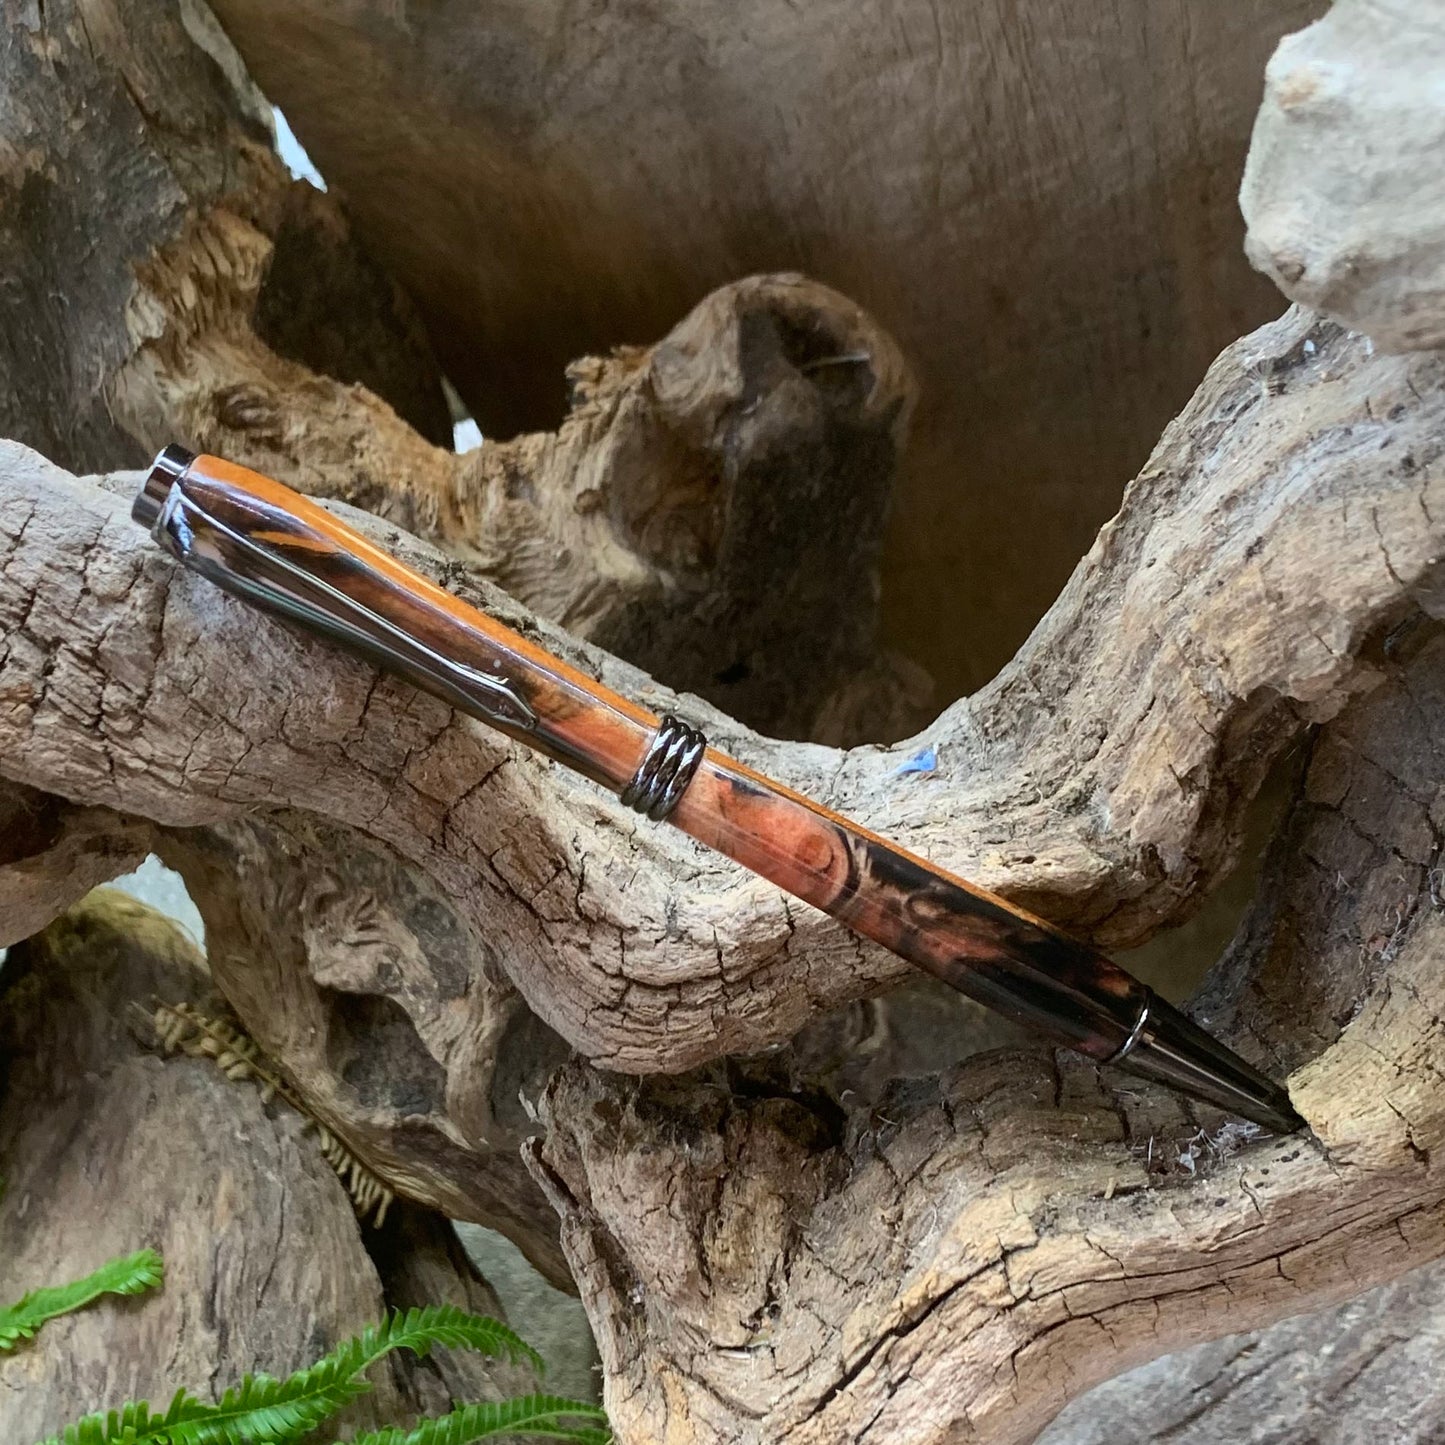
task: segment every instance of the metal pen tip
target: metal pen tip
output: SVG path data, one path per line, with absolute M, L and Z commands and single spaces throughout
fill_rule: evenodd
M 1278 1133 L 1292 1133 L 1305 1126 L 1305 1121 L 1294 1109 L 1285 1088 L 1264 1075 L 1164 1001 L 1154 995 L 1129 1047 L 1111 1061 L 1127 1071 L 1155 1080 L 1220 1107 Z

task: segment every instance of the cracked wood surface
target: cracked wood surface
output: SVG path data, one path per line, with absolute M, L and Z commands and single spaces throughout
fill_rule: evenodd
M 78 1277 L 112 1257 L 153 1246 L 167 1265 L 164 1290 L 138 1299 L 106 1302 L 48 1324 L 34 1343 L 0 1359 L 0 1437 L 17 1445 L 44 1437 L 91 1410 L 142 1397 L 162 1407 L 179 1386 L 210 1399 L 249 1371 L 289 1374 L 393 1308 L 413 1306 L 424 1280 L 430 1297 L 498 1316 L 497 1299 L 456 1252 L 453 1231 L 438 1215 L 406 1205 L 381 1233 L 362 1233 L 345 1192 L 300 1116 L 281 1104 L 268 1106 L 250 1083 L 231 1081 L 207 1059 L 159 1057 L 148 1016 L 151 996 L 205 1002 L 214 996 L 193 945 L 171 921 L 120 893 L 96 893 L 14 951 L 1 974 L 0 1140 L 6 1188 L 0 1199 L 0 1300 Z M 403 1354 L 371 1374 L 376 1388 L 317 1439 L 411 1421 L 417 1412 L 529 1388 L 518 1370 L 443 1350 L 432 1364 Z
M 564 1242 L 589 1305 L 607 1375 L 609 1408 L 620 1439 L 752 1442 L 1026 1442 L 1074 1394 L 1160 1352 L 1340 1300 L 1445 1251 L 1445 904 L 1439 881 L 1445 823 L 1445 631 L 1419 616 L 1395 634 L 1382 682 L 1317 734 L 1297 802 L 1273 846 L 1259 902 L 1200 1010 L 1216 1029 L 1292 1074 L 1293 1100 L 1312 1126 L 1309 1135 L 1273 1139 L 1135 1084 L 1109 1087 L 1082 1061 L 993 1053 L 848 1116 L 815 1094 L 748 1092 L 716 1072 L 676 1081 L 621 1081 L 572 1065 L 557 1075 L 542 1104 L 548 1134 L 528 1156 L 564 1217 Z M 1160 1400 L 1148 1423 L 1171 1422 Z
M 0 551 L 0 774 L 27 786 L 161 825 L 162 848 L 186 873 L 217 947 L 216 970 L 248 1029 L 290 1072 L 314 1108 L 383 1178 L 416 1196 L 508 1231 L 554 1279 L 563 1271 L 555 1240 L 511 1153 L 546 1069 L 572 1046 L 597 1062 L 635 1072 L 674 1071 L 779 1043 L 821 1012 L 898 979 L 902 966 L 664 828 L 649 828 L 596 790 L 425 698 L 181 575 L 127 518 L 137 477 L 77 481 L 13 445 L 0 468 L 4 544 Z M 846 751 L 763 739 L 690 697 L 680 706 L 740 756 L 1099 942 L 1119 945 L 1182 916 L 1230 863 L 1242 808 L 1268 765 L 1308 724 L 1326 722 L 1384 679 L 1401 626 L 1422 607 L 1441 612 L 1440 361 L 1383 357 L 1336 328 L 1292 315 L 1230 349 L 1174 426 L 1036 637 L 998 682 L 904 745 Z M 680 701 L 636 669 L 575 642 L 381 522 L 351 517 L 454 588 L 660 712 Z M 1245 1009 L 1237 1025 L 1252 1056 L 1279 1067 L 1270 996 Z M 1074 1169 L 1065 1124 L 1044 1115 L 1028 1138 L 1028 1155 Z M 531 1072 L 506 1055 L 520 1037 L 535 1048 L 518 995 L 558 1034 Z M 567 1246 L 594 1308 L 605 1296 L 574 1238 Z M 797 1159 L 766 1156 L 740 1173 L 766 1181 L 768 1166 L 812 1177 Z M 939 758 L 932 774 L 898 772 L 925 741 Z M 1059 1178 L 1044 1173 L 1028 1198 L 1052 1197 Z M 1190 1337 L 1175 1320 L 1154 1348 Z M 802 1411 L 817 1370 L 791 1396 Z M 1292 1211 L 1325 1176 L 1304 1178 Z
M 1360 340 L 1291 316 L 1230 349 L 1180 418 L 1034 638 L 996 683 L 899 747 L 839 750 L 767 740 L 539 623 L 482 582 L 452 585 L 658 711 L 680 708 L 741 758 L 1104 946 L 1126 945 L 1183 916 L 1231 861 L 1241 809 L 1271 761 L 1306 724 L 1325 720 L 1379 677 L 1378 638 L 1436 582 L 1445 514 L 1439 458 L 1442 395 L 1438 359 L 1372 356 Z M 899 977 L 903 966 L 665 828 L 650 828 L 594 788 L 349 659 L 341 658 L 177 572 L 129 520 L 126 497 L 65 475 L 11 446 L 0 480 L 4 489 L 0 767 L 11 780 L 178 826 L 223 822 L 249 809 L 289 805 L 373 837 L 428 874 L 482 939 L 506 939 L 504 971 L 539 1015 L 588 1058 L 631 1071 L 673 1070 L 786 1039 L 815 1013 Z M 939 758 L 932 774 L 899 774 L 899 765 L 926 741 Z M 371 522 L 372 535 L 401 546 L 397 533 Z
M 1094 1389 L 1069 1405 L 1039 1437 L 1035 1445 L 1192 1445 L 1308 1441 L 1313 1445 L 1357 1445 L 1367 1440 L 1395 1445 L 1429 1445 L 1438 1439 L 1445 1389 L 1437 1364 L 1445 1345 L 1445 1263 L 1437 1261 L 1343 1304 L 1244 1336 L 1232 1336 L 1159 1360 Z

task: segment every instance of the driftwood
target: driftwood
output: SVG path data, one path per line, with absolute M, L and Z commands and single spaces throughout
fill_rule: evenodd
M 994 688 L 949 710 L 924 736 L 893 749 L 834 750 L 762 740 L 691 699 L 685 705 L 725 747 L 956 868 L 1115 948 L 1179 918 L 1231 862 L 1238 807 L 1302 726 L 1327 719 L 1380 676 L 1371 641 L 1438 584 L 1438 361 L 1372 356 L 1360 340 L 1292 318 L 1237 346 L 1215 369 L 1043 626 Z M 814 1013 L 901 975 L 904 965 L 854 943 L 820 918 L 789 915 L 771 888 L 701 854 L 668 830 L 640 830 L 626 810 L 448 711 L 317 647 L 174 571 L 129 519 L 127 497 L 77 483 L 13 446 L 2 469 L 9 548 L 0 605 L 25 624 L 11 629 L 5 772 L 15 780 L 184 826 L 225 821 L 245 808 L 286 803 L 363 829 L 428 871 L 478 932 L 508 938 L 504 969 L 541 1017 L 589 1057 L 640 1072 L 670 1070 L 784 1040 Z M 684 705 L 659 685 L 528 618 L 496 590 L 453 572 L 452 585 L 657 709 Z M 98 587 L 123 596 L 113 622 L 88 605 L 88 577 L 45 566 L 45 547 L 93 560 Z M 897 772 L 923 740 L 938 753 L 932 774 Z M 440 568 L 387 527 L 370 526 L 424 567 Z M 76 613 L 104 628 L 104 645 L 84 647 Z
M 1445 1266 L 1438 1261 L 1335 1308 L 1285 1321 L 1257 1334 L 1228 1337 L 1161 1360 L 1102 1385 L 1067 1407 L 1039 1438 L 1036 1445 L 1150 1445 L 1162 1439 L 1173 1445 L 1214 1445 L 1223 1441 L 1310 1441 L 1314 1445 L 1357 1445 L 1364 1440 L 1396 1445 L 1426 1445 L 1438 1437 L 1445 1387 L 1437 1366 L 1445 1340 Z
M 1438 348 L 1445 345 L 1445 189 L 1440 158 L 1445 145 L 1445 111 L 1438 102 L 1441 67 L 1445 49 L 1445 9 L 1438 2 L 1404 6 L 1389 0 L 1339 0 L 1320 21 L 1282 43 L 1268 68 L 1265 98 L 1257 122 L 1239 199 L 1249 225 L 1248 254 L 1291 298 L 1334 315 L 1390 350 Z
M 489 436 L 555 425 L 563 410 L 562 369 L 577 355 L 660 336 L 708 292 L 750 272 L 799 269 L 861 302 L 898 340 L 919 375 L 921 404 L 893 518 L 885 592 L 893 634 L 955 695 L 988 680 L 1052 601 L 1164 427 L 1222 346 L 1278 312 L 1278 300 L 1241 257 L 1236 189 L 1265 59 L 1278 36 L 1320 14 L 1325 0 L 1111 0 L 976 0 L 952 7 L 923 0 L 751 0 L 703 9 L 685 1 L 581 9 L 553 0 L 478 7 L 466 0 L 399 8 L 389 0 L 217 0 L 215 10 L 268 95 L 285 111 L 325 177 L 345 194 L 360 234 L 417 299 L 444 364 Z
M 592 1159 L 631 1160 L 618 1183 L 631 1209 L 644 1185 L 704 1166 L 713 1146 L 663 1147 L 680 1129 L 677 1087 L 697 1129 L 711 1118 L 742 1118 L 756 1189 L 795 1180 L 787 1205 L 745 1207 L 751 1251 L 737 1267 L 767 1280 L 795 1226 L 868 1251 L 871 1270 L 845 1295 L 859 1323 L 834 1318 L 788 1348 L 813 1356 L 788 1391 L 748 1330 L 753 1303 L 717 1350 L 743 1351 L 747 1370 L 715 1351 L 668 1369 L 702 1439 L 752 1410 L 744 1383 L 777 1401 L 760 1410 L 769 1428 L 859 1429 L 891 1381 L 882 1344 L 931 1318 L 941 1369 L 998 1383 L 988 1359 L 1020 1365 L 1018 1385 L 904 1395 L 922 1440 L 966 1408 L 1010 1439 L 1039 1424 L 1066 1393 L 1167 1344 L 1294 1310 L 1427 1258 L 1440 1246 L 1432 1223 L 1429 767 L 1404 884 L 1370 885 L 1367 857 L 1340 869 L 1347 899 L 1377 900 L 1348 928 L 1310 899 L 1346 959 L 1373 958 L 1377 974 L 1319 973 L 1275 993 L 1246 963 L 1229 972 L 1215 1017 L 1259 1057 L 1299 1063 L 1329 1045 L 1299 1078 L 1296 1100 L 1323 1142 L 1256 1142 L 1232 1160 L 1228 1192 L 1205 1174 L 1170 1190 L 1153 1191 L 1090 1074 L 1075 1109 L 1052 1107 L 1051 1068 L 984 1065 L 964 1074 L 953 1120 L 998 1141 L 965 1149 L 940 1108 L 897 1122 L 921 1173 L 894 1198 L 903 1227 L 894 1265 L 873 1259 L 879 1191 L 898 1171 L 844 1131 L 804 1128 L 795 1098 L 700 1108 L 707 1084 L 666 1086 L 640 1131 L 631 1108 L 606 1102 L 620 1086 L 584 1070 L 547 1098 L 551 1137 L 533 1165 L 567 1219 L 563 1240 L 601 1325 L 610 1402 L 625 1440 L 659 1429 L 658 1399 L 634 1382 L 679 1339 L 619 1330 L 613 1312 L 645 1302 L 684 1322 L 691 1295 L 670 1251 L 648 1245 L 648 1269 L 638 1276 Z M 897 764 L 915 747 L 840 753 L 775 743 L 707 715 L 712 732 L 760 763 L 1078 928 L 1116 943 L 1177 916 L 1227 861 L 1236 812 L 1271 758 L 1307 723 L 1337 719 L 1314 747 L 1339 770 L 1354 733 L 1382 748 L 1435 757 L 1405 696 L 1439 681 L 1437 653 L 1420 642 L 1422 607 L 1439 612 L 1439 361 L 1371 355 L 1358 338 L 1291 318 L 1228 353 L 1177 425 L 1047 622 L 998 686 L 956 707 L 928 735 L 941 761 L 926 778 L 899 778 Z M 304 892 L 308 856 L 340 856 L 306 827 L 348 828 L 447 898 L 484 951 L 570 1044 L 613 1067 L 677 1068 L 782 1040 L 807 1016 L 897 975 L 819 919 L 788 917 L 773 893 L 728 873 L 664 831 L 643 831 L 583 785 L 176 573 L 127 519 L 125 497 L 73 480 L 12 447 L 1 477 L 11 541 L 0 604 L 24 625 L 0 673 L 8 710 L 5 770 L 28 785 L 217 836 L 293 824 L 241 819 L 280 797 L 320 823 L 305 824 L 299 846 L 268 846 L 273 878 L 189 869 L 209 933 L 246 940 L 212 911 L 239 897 L 257 919 L 276 919 L 276 869 Z M 323 1072 L 287 1043 L 290 978 L 327 1008 L 328 1035 L 365 1038 L 373 1078 L 406 1078 L 405 1058 L 428 1059 L 432 1091 L 405 1098 L 406 1131 L 372 1129 L 363 1110 L 341 1132 L 386 1176 L 437 1198 L 477 1188 L 425 1134 L 480 1138 L 489 1075 L 477 1068 L 474 1030 L 438 1027 L 418 990 L 446 986 L 446 953 L 370 970 L 364 952 L 331 984 L 314 956 L 302 966 L 269 954 L 270 923 L 248 925 L 268 963 L 253 994 L 235 998 L 247 1025 L 331 1121 L 345 1070 Z M 1051 1270 L 1047 1301 L 977 1333 L 936 1305 Z M 659 706 L 671 698 L 625 667 L 524 618 L 478 583 L 482 599 L 585 665 Z M 1157 1097 L 1128 1125 L 1177 1149 L 1199 1126 Z M 1385 751 L 1360 804 L 1406 810 L 1387 782 L 1404 765 Z M 998 1210 L 1007 1267 L 978 1241 L 988 1209 Z M 42 544 L 90 560 L 79 577 L 43 565 Z M 1110 1325 L 1060 1323 L 1075 1289 Z M 294 924 L 325 943 L 325 890 Z M 108 699 L 99 733 L 85 698 Z M 1305 866 L 1301 846 L 1285 847 L 1289 866 Z
M 446 1299 L 496 1315 L 496 1300 L 459 1255 L 446 1255 L 447 1223 L 412 1206 L 388 1223 L 371 1255 L 350 1201 L 302 1117 L 282 1105 L 267 1107 L 250 1083 L 229 1080 L 206 1058 L 161 1058 L 150 1022 L 152 1001 L 204 1003 L 212 992 L 192 946 L 173 924 L 122 894 L 97 893 L 12 953 L 0 975 L 3 1061 L 0 1132 L 6 1189 L 0 1200 L 0 1299 L 7 1300 L 144 1246 L 160 1250 L 168 1270 L 163 1291 L 141 1299 L 103 1303 L 47 1325 L 34 1343 L 0 1359 L 0 1436 L 18 1444 L 42 1438 L 87 1411 L 142 1397 L 163 1405 L 182 1384 L 206 1399 L 254 1369 L 286 1375 L 394 1307 L 416 1304 L 420 1276 L 431 1301 Z M 410 1421 L 418 1411 L 515 1392 L 518 1371 L 440 1351 L 433 1365 L 402 1355 L 374 1373 L 375 1392 L 348 1410 L 340 1423 L 355 1429 Z
M 573 412 L 555 431 L 452 457 L 437 369 L 407 300 L 356 244 L 338 199 L 288 184 L 268 149 L 245 71 L 195 6 L 57 1 L 26 11 L 1 42 L 0 258 L 23 283 L 0 291 L 0 425 L 19 440 L 0 446 L 0 943 L 33 931 L 91 884 L 154 849 L 180 868 L 205 918 L 215 982 L 312 1112 L 394 1189 L 509 1233 L 553 1280 L 573 1273 L 598 1335 L 619 1440 L 1022 1441 L 1091 1383 L 1166 1350 L 1319 1306 L 1442 1254 L 1440 990 L 1445 372 L 1438 354 L 1389 355 L 1316 315 L 1296 311 L 1228 348 L 1163 439 L 1036 632 L 993 682 L 896 746 L 828 744 L 898 735 L 919 717 L 875 635 L 877 531 L 915 390 L 899 347 L 849 299 L 796 276 L 681 283 L 639 243 L 627 260 L 657 279 L 655 316 L 623 324 L 593 270 L 606 236 L 554 288 L 524 287 L 556 324 L 511 339 L 518 366 L 504 376 L 485 326 L 474 358 L 520 390 L 574 354 L 574 322 L 602 345 L 664 339 L 574 367 Z M 1312 1134 L 1277 1142 L 1038 1049 L 981 1058 L 890 1089 L 887 1073 L 924 1071 L 880 1044 L 902 965 L 477 725 L 177 572 L 127 516 L 145 452 L 172 438 L 226 452 L 320 496 L 428 573 L 655 710 L 679 709 L 730 751 L 1108 948 L 1130 946 L 1188 918 L 1236 862 L 1247 806 L 1272 766 L 1292 799 L 1249 920 L 1195 1005 L 1204 1020 L 1291 1083 Z M 1049 251 L 995 244 L 966 278 L 1014 319 L 981 325 L 976 303 L 938 319 L 932 344 L 871 295 L 922 380 L 923 465 L 945 434 L 930 407 L 944 370 L 972 419 L 1008 414 L 966 457 L 966 477 L 1091 472 L 1070 525 L 1041 540 L 1044 504 L 1009 505 L 1022 542 L 987 532 L 993 567 L 1029 560 L 1024 617 L 1174 402 L 1185 363 L 1242 329 L 1249 289 L 1220 282 L 1218 313 L 1181 297 L 1104 328 L 1121 369 L 1056 350 L 1078 393 L 1016 385 L 1084 295 L 1117 297 L 1115 262 L 1147 280 L 1168 250 L 1110 216 L 1082 288 L 1067 286 L 1097 176 L 1070 160 L 1043 189 Z M 1236 58 L 1203 139 L 1166 135 L 1214 178 L 1165 229 L 1206 238 L 1234 183 L 1226 156 L 1257 74 Z M 325 15 L 223 6 L 248 50 L 263 19 L 303 65 Z M 435 1228 L 401 1256 L 398 1290 L 431 1291 L 451 1246 Z M 1255 6 L 1212 9 L 1204 55 L 1240 36 L 1264 50 Z M 921 539 L 916 567 L 953 553 L 916 492 L 900 514 Z M 373 190 L 346 175 L 319 154 L 388 260 Z M 999 623 L 978 567 L 948 625 Z M 923 650 L 966 672 L 1007 630 L 976 655 L 924 638 Z M 464 361 L 435 324 L 436 292 L 418 289 L 451 371 Z M 51 243 L 35 246 L 34 195 L 50 196 Z M 544 275 L 551 224 L 537 220 L 528 255 Z M 1234 246 L 1202 241 L 1211 279 Z M 797 569 L 799 602 L 766 584 Z M 910 256 L 909 279 L 946 275 Z M 444 215 L 427 228 L 445 260 Z

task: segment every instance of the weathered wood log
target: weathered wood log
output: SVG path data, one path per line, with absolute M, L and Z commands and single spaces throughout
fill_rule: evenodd
M 728 750 L 987 886 L 995 886 L 1099 943 L 1117 948 L 1183 916 L 1232 861 L 1241 804 L 1288 741 L 1379 678 L 1371 643 L 1436 575 L 1441 546 L 1438 359 L 1377 357 L 1355 338 L 1292 318 L 1235 347 L 1215 369 L 1027 649 L 990 690 L 949 710 L 923 737 L 894 749 L 830 750 L 763 740 L 691 700 L 684 707 Z M 789 916 L 770 887 L 708 857 L 665 829 L 639 830 L 633 814 L 433 704 L 181 577 L 129 518 L 125 499 L 77 483 L 12 447 L 0 483 L 11 500 L 0 602 L 8 632 L 4 772 L 20 781 L 185 827 L 282 802 L 364 830 L 431 875 L 482 936 L 507 937 L 505 971 L 544 1020 L 592 1058 L 638 1071 L 672 1069 L 785 1039 L 816 1012 L 899 976 L 901 966 L 810 915 Z M 680 706 L 666 689 L 529 618 L 498 592 L 452 585 L 659 712 Z M 932 773 L 898 773 L 923 740 L 937 753 Z M 82 570 L 48 568 L 48 555 L 83 559 Z M 92 652 L 76 622 L 104 629 Z
M 1438 96 L 1445 59 L 1445 8 L 1436 1 L 1404 6 L 1385 0 L 1342 0 L 1312 26 L 1282 42 L 1271 61 L 1239 198 L 1249 228 L 1246 245 L 1250 259 L 1293 299 L 1327 312 L 1392 351 L 1445 346 L 1445 113 Z
M 1002 1439 L 1022 1438 L 1076 1389 L 1151 1352 L 1329 1298 L 1435 1253 L 1433 1148 L 1431 910 L 1416 908 L 1368 981 L 1336 971 L 1310 990 L 1266 984 L 1299 963 L 1273 933 L 1265 972 L 1225 970 L 1211 1020 L 1234 1027 L 1252 1056 L 1292 1064 L 1326 1051 L 1297 1077 L 1296 1099 L 1324 1143 L 1254 1143 L 1229 1164 L 1248 1187 L 1225 1191 L 1208 1175 L 1153 1194 L 1121 1131 L 1187 1152 L 1200 1124 L 1157 1096 L 1107 1093 L 1090 1072 L 1017 1062 L 966 1067 L 939 1096 L 957 1106 L 855 1118 L 819 1099 L 675 1084 L 628 1088 L 573 1067 L 545 1104 L 552 1137 L 533 1163 L 566 1217 L 565 1243 L 597 1322 L 622 1438 L 651 1438 L 662 1408 L 643 1366 L 657 1364 L 698 1438 L 723 1438 L 751 1413 L 804 1439 L 912 1406 L 919 1440 L 955 1427 L 964 1403 Z M 385 1175 L 449 1198 L 472 1192 L 492 1081 L 469 1030 L 441 1022 L 449 968 L 485 981 L 494 962 L 570 1043 L 613 1067 L 671 1069 L 780 1041 L 810 1016 L 898 976 L 896 967 L 679 842 L 435 705 L 176 573 L 126 517 L 134 476 L 97 489 L 11 447 L 1 474 L 0 612 L 25 619 L 0 663 L 1 771 L 35 788 L 253 844 L 266 867 L 189 869 L 209 928 L 270 969 L 231 982 L 244 1018 L 325 1117 L 399 1044 L 433 1081 L 409 1130 L 354 1110 L 342 1132 Z M 1105 943 L 1138 937 L 1183 913 L 1228 863 L 1241 808 L 1271 758 L 1307 725 L 1339 718 L 1319 745 L 1313 787 L 1340 738 L 1378 749 L 1409 743 L 1398 675 L 1417 643 L 1419 610 L 1443 610 L 1439 359 L 1382 357 L 1336 328 L 1289 317 L 1223 357 L 1027 650 L 991 690 L 954 708 L 925 736 L 938 756 L 932 773 L 898 773 L 919 744 L 846 752 L 763 740 L 690 700 L 688 707 L 727 747 Z M 397 865 L 460 921 L 395 929 L 406 911 L 390 886 L 372 947 L 354 947 L 377 916 L 313 888 L 289 922 L 277 899 L 303 899 L 328 854 L 354 869 L 367 850 Z M 678 701 L 637 671 L 567 639 L 452 567 L 451 585 L 658 710 Z M 688 1205 L 637 1261 L 638 1202 L 656 1189 L 710 1202 L 717 1160 L 733 1160 L 729 1213 Z M 363 1068 L 297 1047 L 285 1016 L 299 1001 Z M 697 1227 L 724 1253 L 703 1309 L 690 1259 Z M 772 1306 L 789 1317 L 783 1366 L 755 1346 Z M 1308 906 L 1349 960 L 1361 955 L 1339 915 L 1312 896 Z M 1006 1284 L 1013 1293 L 973 1331 L 953 1311 Z M 823 1251 L 815 1271 L 789 1232 L 802 1217 Z M 374 522 L 372 531 L 436 572 L 437 558 Z M 1364 904 L 1376 898 L 1371 858 L 1349 859 Z M 720 1330 L 711 1348 L 676 1359 L 700 1321 Z M 680 1332 L 641 1332 L 628 1317 L 640 1304 Z M 906 1226 L 882 1249 L 875 1221 L 886 1204 Z M 916 1149 L 922 1172 L 890 1184 L 902 1149 Z M 727 1251 L 732 1217 L 749 1219 L 749 1247 Z M 1434 653 L 1409 662 L 1412 689 L 1427 682 Z M 1361 1006 L 1351 1030 L 1336 1035 L 1353 988 Z M 312 942 L 267 952 L 287 928 Z M 81 570 L 46 567 L 49 555 L 84 559 Z M 836 1299 L 824 1265 L 854 1282 Z
M 140 463 L 172 440 L 249 463 L 304 491 L 350 500 L 436 541 L 544 614 L 782 736 L 899 736 L 924 720 L 931 692 L 926 676 L 878 648 L 878 572 L 883 520 L 914 389 L 895 343 L 855 303 L 801 276 L 739 281 L 668 316 L 661 343 L 572 365 L 573 411 L 561 430 L 454 455 L 438 369 L 406 298 L 358 245 L 335 198 L 288 179 L 253 103 L 193 40 L 199 10 L 154 0 L 55 0 L 24 11 L 0 41 L 0 155 L 0 266 L 17 281 L 0 298 L 0 434 L 28 442 L 74 472 Z
M 1232 987 L 1201 1005 L 1210 1025 L 1294 1073 L 1294 1100 L 1312 1123 L 1312 1137 L 1270 1139 L 1131 1087 L 1102 1093 L 1093 1071 L 1032 1056 L 989 1055 L 852 1119 L 810 1095 L 741 1096 L 713 1078 L 636 1085 L 570 1065 L 545 1096 L 546 1141 L 531 1156 L 564 1216 L 564 1237 L 599 1336 L 613 1421 L 622 1440 L 863 1441 L 1028 1440 L 1071 1394 L 1158 1351 L 1343 1297 L 1445 1250 L 1445 1096 L 1439 1086 L 1445 1067 L 1445 906 L 1439 892 L 1445 792 L 1445 630 L 1416 618 L 1392 637 L 1386 681 L 1319 732 L 1298 804 L 1276 845 L 1261 900 L 1222 972 Z
M 1270 46 L 1324 9 L 1323 0 L 1077 3 L 1073 0 L 978 0 L 946 7 L 919 0 L 834 0 L 797 6 L 762 0 L 701 9 L 685 0 L 580 10 L 566 3 L 436 3 L 400 11 L 388 0 L 338 6 L 315 0 L 216 0 L 215 10 L 269 96 L 281 105 L 326 178 L 345 192 L 361 235 L 418 300 L 445 367 L 490 435 L 554 425 L 562 410 L 561 370 L 574 356 L 659 335 L 710 290 L 751 272 L 797 268 L 861 302 L 897 337 L 921 379 L 922 403 L 892 526 L 885 592 L 892 634 L 956 695 L 991 678 L 1048 606 L 1159 435 L 1220 349 L 1280 309 L 1241 256 L 1236 184 Z
M 149 1246 L 160 1250 L 167 1266 L 164 1290 L 141 1299 L 105 1302 L 47 1325 L 34 1343 L 0 1359 L 0 1435 L 18 1444 L 46 1436 L 85 1412 L 142 1397 L 162 1405 L 182 1384 L 205 1399 L 255 1369 L 286 1375 L 395 1306 L 449 1300 L 496 1314 L 496 1300 L 459 1256 L 443 1253 L 437 1223 L 409 1212 L 387 1227 L 379 1279 L 351 1203 L 302 1118 L 284 1106 L 266 1107 L 254 1086 L 230 1080 L 207 1059 L 159 1056 L 150 1025 L 153 999 L 201 1004 L 213 993 L 192 944 L 170 922 L 120 893 L 96 893 L 10 954 L 0 978 L 5 1003 L 0 1013 L 0 1147 L 7 1187 L 0 1199 L 0 1300 L 77 1277 L 113 1256 Z M 454 1400 L 492 1398 L 515 1383 L 516 1372 L 456 1353 L 434 1368 L 406 1356 L 375 1372 L 375 1391 L 346 1413 L 351 1429 L 410 1421 L 418 1409 L 446 1410 Z

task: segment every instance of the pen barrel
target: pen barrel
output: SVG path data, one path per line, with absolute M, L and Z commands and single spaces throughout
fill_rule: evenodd
M 692 729 L 639 707 L 408 568 L 315 503 L 245 468 L 172 448 L 161 454 L 135 506 L 135 516 L 181 564 L 249 601 L 320 632 L 610 789 L 653 818 L 665 817 L 678 828 L 1007 1017 L 1096 1059 L 1129 1063 L 1130 1052 L 1141 1047 L 1153 997 L 1147 987 L 1099 953 L 1001 898 L 974 886 L 713 749 Z M 1273 1086 L 1211 1040 L 1213 1047 L 1271 1090 Z M 1279 1128 L 1279 1108 L 1252 1116 Z M 1162 1059 L 1166 1041 L 1158 1034 L 1149 1046 Z
M 711 750 L 670 818 L 681 829 L 999 1013 L 1057 1042 L 1104 1061 L 1126 1047 L 1151 995 L 1146 986 L 1104 956 L 1008 902 L 904 850 L 896 844 Z

